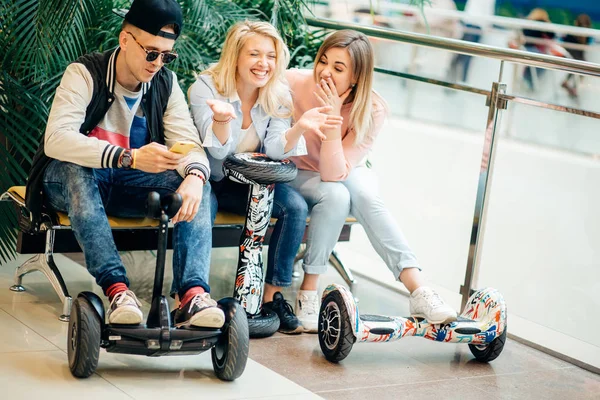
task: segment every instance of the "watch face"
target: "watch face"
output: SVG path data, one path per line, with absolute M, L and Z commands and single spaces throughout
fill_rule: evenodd
M 130 152 L 129 151 L 125 151 L 122 158 L 122 166 L 125 168 L 130 168 L 132 163 L 132 156 Z

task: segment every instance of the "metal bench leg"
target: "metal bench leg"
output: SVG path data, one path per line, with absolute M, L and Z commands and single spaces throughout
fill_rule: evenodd
M 352 285 L 356 283 L 356 281 L 353 276 L 351 272 L 348 268 L 344 266 L 337 253 L 334 248 L 330 256 L 329 261 L 348 285 L 352 289 Z
M 306 244 L 302 243 L 304 244 L 301 244 L 297 254 L 294 260 L 294 263 L 292 275 L 293 278 L 298 278 L 302 275 L 301 274 L 299 266 L 301 261 L 303 260 L 306 253 Z
M 63 305 L 63 309 L 59 319 L 64 322 L 68 322 L 70 314 L 72 299 L 68 292 L 67 288 L 62 276 L 55 263 L 53 257 L 53 249 L 55 232 L 49 228 L 46 234 L 46 249 L 44 254 L 39 254 L 32 257 L 21 265 L 16 269 L 14 279 L 15 284 L 9 289 L 16 292 L 22 292 L 26 290 L 22 285 L 22 280 L 23 276 L 35 271 L 39 271 L 43 273 L 50 282 L 61 301 Z

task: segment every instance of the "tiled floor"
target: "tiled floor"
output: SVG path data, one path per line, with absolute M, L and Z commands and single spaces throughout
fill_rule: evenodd
M 66 325 L 56 319 L 62 307 L 41 274 L 33 274 L 23 279 L 28 292 L 18 294 L 7 291 L 12 281 L 14 262 L 0 268 L 0 365 L 0 389 L 11 398 L 32 398 L 37 397 L 69 399 L 81 397 L 85 391 L 85 398 L 167 398 L 195 395 L 209 399 L 361 399 L 375 396 L 379 399 L 428 399 L 433 396 L 454 399 L 533 399 L 594 399 L 600 392 L 600 377 L 513 341 L 509 340 L 502 355 L 490 365 L 475 362 L 466 346 L 436 343 L 414 338 L 386 344 L 360 344 L 355 346 L 347 359 L 338 364 L 329 363 L 322 356 L 316 335 L 289 336 L 277 334 L 270 338 L 251 341 L 249 362 L 244 375 L 233 383 L 224 383 L 214 377 L 209 353 L 196 356 L 151 358 L 102 353 L 97 373 L 87 380 L 77 380 L 69 374 L 66 357 Z M 354 288 L 361 309 L 373 313 L 407 314 L 407 298 L 360 278 L 360 283 Z M 231 249 L 214 250 L 211 280 L 214 297 L 228 296 L 232 290 L 236 253 Z M 134 287 L 146 306 L 152 284 L 147 277 L 152 267 L 153 255 L 148 252 L 123 255 Z M 56 256 L 72 294 L 94 288 L 93 282 L 82 267 L 66 257 Z M 321 283 L 341 282 L 340 278 L 331 270 Z M 285 293 L 290 299 L 299 282 Z

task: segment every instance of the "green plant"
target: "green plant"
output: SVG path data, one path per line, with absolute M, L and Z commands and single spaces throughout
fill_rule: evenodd
M 103 51 L 116 47 L 122 19 L 111 11 L 115 8 L 127 8 L 132 0 L 0 0 L 0 194 L 16 184 L 24 186 L 33 156 L 42 137 L 54 94 L 67 65 L 80 56 L 91 51 Z M 180 56 L 170 67 L 177 73 L 184 91 L 193 81 L 195 72 L 202 70 L 210 63 L 218 59 L 226 31 L 236 21 L 246 19 L 259 19 L 272 22 L 279 28 L 294 53 L 294 66 L 302 66 L 313 57 L 321 41 L 306 26 L 302 13 L 314 0 L 179 0 L 184 12 L 184 30 L 175 47 Z M 16 219 L 8 202 L 0 202 L 0 264 L 15 257 Z

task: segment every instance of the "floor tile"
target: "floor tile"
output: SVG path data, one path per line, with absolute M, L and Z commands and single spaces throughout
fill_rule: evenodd
M 10 353 L 14 352 L 21 353 L 34 351 L 57 350 L 57 347 L 29 327 L 20 322 L 3 310 L 0 310 L 0 336 L 3 340 L 0 340 L 0 353 Z
M 547 400 L 561 400 L 565 399 L 582 400 L 597 400 L 600 396 L 600 376 L 576 367 L 571 367 L 556 370 L 532 372 L 520 374 L 464 379 L 468 384 L 479 388 L 491 395 L 510 400 L 526 400 L 540 398 Z
M 355 346 L 349 356 L 338 364 L 331 363 L 325 359 L 319 346 L 317 335 L 303 334 L 299 336 L 280 336 L 267 339 L 261 339 L 251 340 L 250 356 L 255 360 L 314 392 L 325 390 L 331 390 L 419 382 L 425 382 L 435 380 L 454 379 L 450 376 L 436 371 L 423 363 L 394 351 L 390 347 L 376 344 L 367 344 Z
M 60 321 L 57 316 L 62 310 L 62 303 L 13 303 L 11 304 L 0 304 L 0 308 L 33 331 L 47 340 L 62 350 L 66 350 L 68 323 Z
M 263 366 L 249 359 L 243 375 L 234 382 L 222 382 L 214 374 L 209 351 L 196 356 L 165 357 L 153 358 L 119 354 L 110 354 L 102 351 L 96 373 L 124 392 L 136 399 L 149 399 L 184 398 L 195 392 L 200 398 L 215 399 L 239 399 L 269 397 L 286 398 L 293 395 L 311 395 L 309 391 Z
M 549 370 L 571 366 L 571 364 L 540 352 L 512 340 L 508 339 L 502 352 L 497 359 L 488 363 L 481 363 L 475 359 L 466 344 L 444 343 L 434 342 L 426 339 L 409 337 L 399 340 L 393 350 L 415 359 L 439 372 L 458 378 L 469 376 L 499 375 L 504 374 L 543 370 Z
M 328 400 L 361 400 L 367 398 L 382 400 L 395 400 L 399 399 L 422 400 L 438 399 L 461 400 L 480 400 L 484 398 L 487 400 L 500 400 L 500 397 L 492 396 L 482 390 L 472 386 L 464 385 L 459 382 L 454 380 L 454 381 L 429 382 L 422 384 L 392 385 L 388 386 L 370 387 L 347 390 L 318 392 L 321 397 Z
M 73 377 L 69 370 L 66 355 L 63 351 L 58 350 L 54 351 L 9 353 L 0 355 L 0 387 L 6 399 L 55 399 L 68 400 L 85 399 L 111 400 L 132 399 L 130 397 L 99 376 L 93 375 L 87 379 L 78 379 Z

